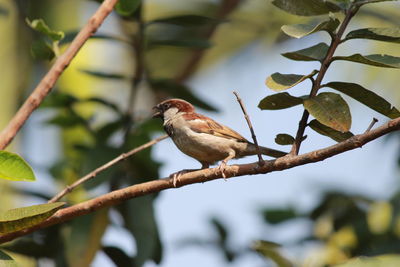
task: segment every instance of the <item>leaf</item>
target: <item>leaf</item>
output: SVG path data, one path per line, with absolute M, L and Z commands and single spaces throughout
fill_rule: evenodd
M 148 46 L 166 46 L 185 47 L 189 48 L 206 49 L 212 47 L 212 43 L 207 39 L 171 39 L 169 40 L 149 40 L 148 42 Z
M 68 112 L 60 112 L 60 113 L 56 115 L 50 119 L 46 121 L 47 124 L 54 125 L 65 128 L 68 128 L 86 124 L 86 123 L 85 119 L 78 115 L 79 114 Z
M 334 3 L 322 0 L 273 0 L 272 3 L 277 7 L 291 14 L 302 16 L 310 16 L 326 14 L 330 12 L 337 12 L 341 10 L 340 7 L 335 4 Z
M 282 255 L 281 254 L 278 250 L 280 246 L 279 244 L 272 242 L 263 240 L 259 240 L 253 243 L 251 248 L 259 253 L 264 257 L 267 259 L 271 260 L 276 263 L 277 266 L 282 267 L 290 267 L 294 266 L 291 262 Z
M 77 102 L 78 102 L 79 99 L 72 95 L 64 92 L 56 91 L 48 95 L 42 103 L 41 102 L 40 108 L 63 108 L 68 107 Z
M 264 211 L 263 212 L 263 216 L 266 221 L 271 224 L 278 224 L 289 220 L 296 219 L 298 216 L 297 212 L 292 208 L 287 208 L 285 209 L 268 209 Z
M 0 179 L 6 179 L 16 181 L 35 181 L 36 179 L 32 169 L 29 165 L 23 158 L 16 154 L 9 152 L 0 150 Z
M 345 101 L 340 95 L 333 93 L 321 93 L 315 97 L 309 98 L 305 100 L 303 104 L 306 110 L 315 118 L 321 123 L 334 129 L 343 132 L 348 132 L 351 126 L 351 116 L 349 107 Z
M 108 35 L 99 33 L 97 33 L 91 36 L 90 35 L 90 39 L 94 39 L 107 40 L 117 41 L 129 44 L 131 44 L 131 42 L 129 40 L 115 36 Z M 75 31 L 70 31 L 65 33 L 65 37 L 64 39 L 60 41 L 60 45 L 66 44 L 72 42 L 79 32 L 79 30 Z
M 38 224 L 54 214 L 60 208 L 66 204 L 63 202 L 56 202 L 54 203 L 49 203 L 19 208 L 9 210 L 0 214 L 0 234 L 4 234 L 28 228 Z
M 199 26 L 217 24 L 221 22 L 221 20 L 205 16 L 197 15 L 177 15 L 179 16 L 174 16 L 165 18 L 157 19 L 149 22 L 147 25 L 158 23 L 173 24 L 173 25 L 186 26 Z
M 313 72 L 307 75 L 289 74 L 282 74 L 277 72 L 268 77 L 266 81 L 266 85 L 271 89 L 278 92 L 284 90 L 288 89 L 315 75 L 319 71 L 315 70 Z
M 122 16 L 130 16 L 137 10 L 141 3 L 141 0 L 119 0 L 115 6 L 115 10 L 118 11 L 116 12 Z
M 275 138 L 275 142 L 280 145 L 290 145 L 294 143 L 295 139 L 294 137 L 288 134 L 277 134 Z
M 325 57 L 328 51 L 329 47 L 327 44 L 321 42 L 321 43 L 318 44 L 307 48 L 292 52 L 283 53 L 282 55 L 287 58 L 298 61 L 318 61 L 322 62 L 322 61 Z
M 126 201 L 119 206 L 119 210 L 124 220 L 124 224 L 128 231 L 132 233 L 136 241 L 136 249 L 137 253 L 135 257 L 135 266 L 141 266 L 148 260 L 152 259 L 155 263 L 159 263 L 161 260 L 162 246 L 154 213 L 154 195 L 147 195 L 142 197 L 133 199 Z
M 62 40 L 65 36 L 64 32 L 60 31 L 56 31 L 51 29 L 50 28 L 44 21 L 43 19 L 36 19 L 32 21 L 30 21 L 27 17 L 26 19 L 26 23 L 33 29 L 47 36 L 48 37 L 53 41 L 58 41 Z
M 116 80 L 122 79 L 127 79 L 125 80 L 132 79 L 132 78 L 127 76 L 123 74 L 115 73 L 111 73 L 100 71 L 95 71 L 83 69 L 78 70 L 86 74 L 97 77 L 97 78 L 114 79 L 118 79 Z
M 333 33 L 339 25 L 340 21 L 337 19 L 330 18 L 330 19 L 322 22 L 316 23 L 305 24 L 287 25 L 282 26 L 281 29 L 283 32 L 289 36 L 296 38 L 301 38 L 308 35 L 315 33 L 319 31 L 326 31 L 330 33 Z
M 351 132 L 344 132 L 344 133 L 333 129 L 325 125 L 324 125 L 316 120 L 311 120 L 308 125 L 313 129 L 313 130 L 322 135 L 329 137 L 337 142 L 341 142 L 346 140 L 354 136 Z
M 396 27 L 392 28 L 368 28 L 360 29 L 349 32 L 345 38 L 345 40 L 356 39 L 368 39 L 381 41 L 397 43 L 400 43 L 400 27 Z
M 101 244 L 103 236 L 109 224 L 109 219 L 108 217 L 109 209 L 107 208 L 76 218 L 70 222 L 64 231 L 68 231 L 68 234 L 63 236 L 63 251 L 67 259 L 68 266 L 90 266 L 90 265 L 99 249 L 101 249 Z
M 400 266 L 400 256 L 396 254 L 388 254 L 384 255 L 381 255 L 373 257 L 370 257 L 364 256 L 351 259 L 344 263 L 336 265 L 333 266 L 336 267 L 377 267 Z
M 334 60 L 343 60 L 350 61 L 373 66 L 391 68 L 400 68 L 400 58 L 388 55 L 382 55 L 378 54 L 368 55 L 364 56 L 360 54 L 354 54 L 350 56 L 336 56 L 331 59 Z
M 172 96 L 175 97 L 184 99 L 188 101 L 194 105 L 206 110 L 213 111 L 217 111 L 217 109 L 201 99 L 194 95 L 189 88 L 184 85 L 178 83 L 173 80 L 167 79 L 151 79 L 150 84 L 153 89 L 157 91 L 161 91 L 166 92 Z
M 354 83 L 338 82 L 331 82 L 323 86 L 325 87 L 329 87 L 348 95 L 349 96 L 369 107 L 374 110 L 392 119 L 400 117 L 400 111 L 393 106 L 383 98 L 375 93 L 365 88 L 360 85 Z
M 43 40 L 37 40 L 33 42 L 31 46 L 31 55 L 32 55 L 34 59 L 41 60 L 51 60 L 55 57 L 55 53 L 53 50 L 53 49 L 48 43 Z
M 303 99 L 299 97 L 296 97 L 292 96 L 288 93 L 284 92 L 285 93 L 280 93 L 272 95 L 270 95 L 261 100 L 258 106 L 261 110 L 276 110 L 289 108 L 303 103 Z
M 10 256 L 4 252 L 5 251 L 0 250 L 0 266 L 3 267 L 17 267 L 19 266 L 15 260 Z
M 112 260 L 114 264 L 118 267 L 132 266 L 133 259 L 126 254 L 123 250 L 117 247 L 111 246 L 106 246 L 102 248 L 103 252 Z

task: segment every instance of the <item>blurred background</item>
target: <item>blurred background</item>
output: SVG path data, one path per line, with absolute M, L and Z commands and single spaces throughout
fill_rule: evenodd
M 261 99 L 274 93 L 265 86 L 265 79 L 273 72 L 307 74 L 320 66 L 315 62 L 295 62 L 282 57 L 281 53 L 302 49 L 323 41 L 329 43 L 329 34 L 322 32 L 298 40 L 290 39 L 279 30 L 282 25 L 308 22 L 326 17 L 298 17 L 287 14 L 265 0 L 145 0 L 141 1 L 121 1 L 96 34 L 84 46 L 61 77 L 50 95 L 29 120 L 9 149 L 22 155 L 32 166 L 38 178 L 34 183 L 1 182 L 1 209 L 44 203 L 61 189 L 116 156 L 163 134 L 161 120 L 151 119 L 151 107 L 169 97 L 182 98 L 194 104 L 198 111 L 234 129 L 249 139 L 251 135 L 232 91 L 236 90 L 241 96 L 251 118 L 260 144 L 287 151 L 291 147 L 277 145 L 274 140 L 278 133 L 296 134 L 303 106 L 277 111 L 260 110 L 257 106 Z M 398 131 L 359 148 L 320 162 L 266 175 L 248 176 L 193 185 L 131 200 L 119 205 L 32 234 L 2 246 L 24 266 L 277 266 L 325 266 L 340 263 L 352 257 L 397 253 L 400 249 L 399 158 L 400 137 Z M 58 43 L 61 53 L 96 9 L 101 1 L 79 0 L 0 0 L 0 30 L 3 40 L 0 44 L 1 84 L 0 127 L 4 127 L 54 61 L 51 41 L 29 27 L 26 21 L 41 18 L 54 30 L 65 32 L 65 38 Z M 72 205 L 119 188 L 163 177 L 180 170 L 200 167 L 196 161 L 184 155 L 167 139 L 113 167 L 68 195 L 65 200 Z M 334 62 L 323 81 L 342 81 L 359 83 L 399 107 L 398 70 L 379 68 L 347 62 Z M 395 1 L 369 5 L 363 8 L 352 21 L 348 30 L 370 27 L 400 27 L 400 3 Z M 337 54 L 348 55 L 356 53 L 400 56 L 398 44 L 363 40 L 352 40 L 339 47 Z M 354 134 L 363 133 L 375 116 L 381 124 L 389 119 L 343 95 L 351 107 Z M 301 153 L 332 145 L 334 141 L 307 128 Z M 306 81 L 291 89 L 290 94 L 298 96 L 308 94 L 312 83 Z M 256 157 L 231 162 L 246 163 L 256 161 Z

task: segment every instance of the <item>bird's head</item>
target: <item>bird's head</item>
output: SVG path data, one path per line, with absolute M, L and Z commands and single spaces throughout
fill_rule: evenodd
M 163 119 L 171 117 L 178 113 L 182 112 L 183 113 L 189 113 L 194 112 L 194 108 L 193 105 L 186 101 L 181 99 L 170 99 L 162 102 L 153 107 L 154 112 L 153 117 L 154 118 L 159 117 Z

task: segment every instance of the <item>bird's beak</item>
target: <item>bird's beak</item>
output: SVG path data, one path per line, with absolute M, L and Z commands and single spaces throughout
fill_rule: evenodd
M 154 112 L 152 116 L 152 118 L 161 118 L 162 116 L 161 110 L 160 110 L 158 106 L 154 106 L 153 108 Z

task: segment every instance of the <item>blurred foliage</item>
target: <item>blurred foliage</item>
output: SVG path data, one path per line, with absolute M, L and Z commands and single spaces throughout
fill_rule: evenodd
M 301 18 L 282 12 L 266 1 L 225 0 L 211 1 L 192 1 L 120 0 L 108 21 L 84 46 L 38 111 L 49 115 L 42 126 L 59 129 L 61 152 L 55 163 L 48 167 L 52 179 L 50 183 L 62 188 L 115 157 L 150 140 L 155 133 L 161 130 L 160 122 L 149 119 L 152 106 L 160 100 L 169 97 L 183 98 L 206 110 L 216 111 L 215 107 L 196 95 L 185 82 L 199 71 L 225 58 L 233 56 L 248 46 L 256 42 L 271 46 L 289 40 L 279 31 L 282 24 L 297 24 L 283 29 L 289 36 L 301 37 L 321 31 L 334 32 L 340 18 L 312 17 Z M 88 266 L 100 250 L 118 266 L 142 266 L 147 262 L 161 263 L 163 255 L 163 245 L 154 208 L 158 194 L 153 194 L 84 216 L 69 222 L 44 229 L 1 246 L 0 258 L 9 260 L 8 251 L 38 260 L 49 259 L 57 266 Z M 308 242 L 315 242 L 324 250 L 322 264 L 334 264 L 354 256 L 396 253 L 400 231 L 400 219 L 397 195 L 384 202 L 339 192 L 327 192 L 314 209 L 306 213 L 298 211 L 293 206 L 287 209 L 267 208 L 261 212 L 265 222 L 276 225 L 300 218 L 307 218 L 314 226 L 306 238 L 298 241 L 299 245 Z M 16 30 L 9 44 L 18 42 L 19 46 L 0 44 L 1 51 L 11 51 L 4 68 L 12 72 L 4 82 L 6 96 L 12 95 L 21 88 L 26 88 L 22 95 L 29 94 L 29 89 L 45 72 L 55 55 L 66 48 L 82 26 L 80 13 L 91 14 L 101 1 L 77 0 L 17 0 L 12 6 L 0 4 L 0 28 L 4 25 Z M 152 150 L 148 149 L 107 170 L 65 197 L 71 205 L 86 200 L 97 194 L 158 178 L 161 164 L 152 158 Z M 244 254 L 256 252 L 280 266 L 293 266 L 281 245 L 263 239 L 239 249 L 230 244 L 231 232 L 221 219 L 212 218 L 211 223 L 216 235 L 210 238 L 193 238 L 182 241 L 181 246 L 195 245 L 210 246 L 221 251 L 227 262 L 233 262 Z M 360 18 L 382 25 L 398 26 L 398 14 L 392 10 L 367 7 L 360 12 Z M 336 11 L 351 2 L 347 1 L 313 1 L 318 4 L 305 9 L 296 4 L 291 13 L 306 15 L 325 14 Z M 294 97 L 285 92 L 266 97 L 259 108 L 268 109 L 280 109 L 302 104 L 306 97 Z M 103 236 L 111 227 L 124 231 L 135 243 L 135 253 L 129 253 L 122 247 L 103 244 Z M 267 82 L 283 91 L 314 76 L 316 72 L 304 75 L 289 75 L 277 73 Z M 304 49 L 285 54 L 291 59 L 321 61 L 326 54 L 327 45 L 322 43 L 313 48 Z M 363 30 L 354 32 L 348 36 L 349 40 L 367 34 L 370 39 L 398 42 L 398 31 Z M 351 137 L 348 124 L 336 130 L 317 122 L 311 128 L 338 141 Z M 343 59 L 368 64 L 398 66 L 389 58 L 365 57 L 361 58 L 354 55 Z M 20 194 L 46 201 L 57 192 L 45 188 L 38 191 L 18 188 Z M 397 116 L 397 111 L 385 102 L 385 108 L 375 106 L 375 110 Z M 294 138 L 282 133 L 277 139 L 278 144 L 291 144 Z M 360 102 L 372 107 L 370 99 L 360 98 Z M 275 5 L 285 7 L 284 1 L 274 0 Z M 33 61 L 28 53 L 31 49 L 37 55 Z M 18 97 L 14 97 L 5 104 L 17 102 Z M 25 75 L 16 75 L 22 68 Z

